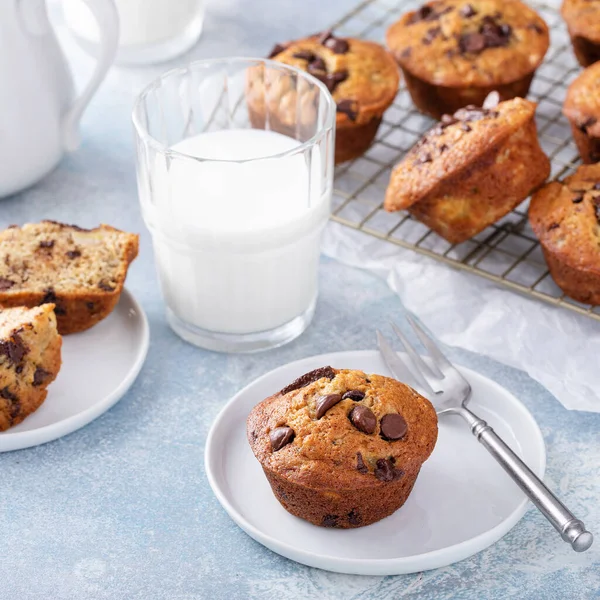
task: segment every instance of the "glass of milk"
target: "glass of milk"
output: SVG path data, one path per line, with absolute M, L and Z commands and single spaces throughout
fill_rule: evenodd
M 202 30 L 204 14 L 204 0 L 114 0 L 120 21 L 119 47 L 116 59 L 117 64 L 129 65 L 162 62 L 170 59 L 188 50 L 197 42 Z M 96 55 L 99 47 L 100 33 L 95 19 L 86 4 L 86 0 L 63 0 L 63 6 L 66 23 L 80 45 L 91 54 Z
M 229 352 L 252 351 L 283 345 L 300 335 L 311 322 L 317 299 L 320 238 L 330 213 L 335 125 L 335 104 L 324 85 L 303 71 L 267 60 L 235 58 L 200 61 L 169 72 L 150 84 L 137 99 L 132 116 L 136 134 L 138 187 L 143 216 L 152 236 L 156 263 L 170 327 L 185 340 L 203 348 Z

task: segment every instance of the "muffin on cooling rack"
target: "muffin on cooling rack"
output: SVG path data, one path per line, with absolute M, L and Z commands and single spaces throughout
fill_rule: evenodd
M 352 528 L 371 524 L 391 514 L 404 504 L 414 485 L 422 465 L 432 452 L 437 439 L 437 415 L 431 403 L 409 387 L 395 380 L 377 375 L 368 375 L 358 370 L 341 370 L 325 367 L 308 373 L 256 406 L 249 415 L 247 422 L 248 440 L 256 457 L 259 461 L 277 499 L 291 514 L 325 527 Z
M 337 106 L 335 160 L 336 164 L 356 158 L 364 153 L 373 141 L 385 110 L 391 105 L 396 95 L 399 83 L 399 72 L 393 57 L 381 46 L 373 42 L 349 38 L 339 38 L 328 31 L 321 34 L 294 41 L 275 45 L 270 56 L 273 60 L 297 67 L 308 72 L 325 84 L 335 100 Z M 250 118 L 254 127 L 262 127 L 269 116 L 270 123 L 279 121 L 285 131 L 285 106 L 294 106 L 294 114 L 289 116 L 288 121 L 295 122 L 296 101 L 288 102 L 284 96 L 296 93 L 292 85 L 279 82 L 280 93 L 266 95 L 272 104 L 265 107 L 262 94 L 257 94 L 255 99 L 249 98 Z
M 594 163 L 600 161 L 600 61 L 584 70 L 569 86 L 563 108 L 563 112 L 570 122 L 573 135 L 582 159 L 584 163 Z
M 472 237 L 508 213 L 546 180 L 550 172 L 550 162 L 539 146 L 535 122 L 535 103 L 519 98 L 498 103 L 498 93 L 491 93 L 481 108 L 470 106 L 460 109 L 451 116 L 447 115 L 417 143 L 394 169 L 386 192 L 384 206 L 389 212 L 407 208 L 413 216 L 452 243 L 458 243 Z
M 388 45 L 402 69 L 408 90 L 418 110 L 439 119 L 443 113 L 451 113 L 467 105 L 481 105 L 486 96 L 493 90 L 498 91 L 502 100 L 526 96 L 535 71 L 540 64 L 549 46 L 549 32 L 545 22 L 534 10 L 517 0 L 440 0 L 425 4 L 420 9 L 406 13 L 388 29 L 386 37 Z
M 566 23 L 576 57 L 582 66 L 588 66 L 600 59 L 600 3 L 593 0 L 564 0 L 561 9 L 561 13 Z
M 529 219 L 534 232 L 540 241 L 551 276 L 564 293 L 579 302 L 595 305 L 600 304 L 600 164 L 580 166 L 575 173 L 561 182 L 554 181 L 543 187 L 532 197 L 529 210 Z

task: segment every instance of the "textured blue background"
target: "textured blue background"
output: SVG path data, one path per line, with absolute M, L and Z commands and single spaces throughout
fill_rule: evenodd
M 229 519 L 212 494 L 203 472 L 203 447 L 210 424 L 228 398 L 254 378 L 281 364 L 317 353 L 374 347 L 374 327 L 388 331 L 388 319 L 399 311 L 399 299 L 375 276 L 323 259 L 321 266 L 321 297 L 314 323 L 300 339 L 284 348 L 254 356 L 227 356 L 201 351 L 183 343 L 167 328 L 156 280 L 149 241 L 138 211 L 129 112 L 135 93 L 166 66 L 132 70 L 114 69 L 83 120 L 83 146 L 41 184 L 0 204 L 0 225 L 51 218 L 90 226 L 102 221 L 142 234 L 141 255 L 132 268 L 128 285 L 147 311 L 151 328 L 151 346 L 147 362 L 135 386 L 115 408 L 81 431 L 41 447 L 0 455 L 0 598 L 12 600 L 131 599 L 191 600 L 196 599 L 312 598 L 393 599 L 579 599 L 600 597 L 600 542 L 588 553 L 576 556 L 534 509 L 502 540 L 477 556 L 446 568 L 407 576 L 381 578 L 339 575 L 308 568 L 275 555 L 250 539 Z M 449 350 L 450 357 L 495 379 L 523 400 L 539 421 L 548 447 L 547 481 L 590 528 L 600 535 L 600 415 L 566 411 L 547 391 L 522 373 L 463 351 Z M 262 55 L 276 42 L 321 29 L 353 5 L 352 1 L 213 0 L 202 41 L 190 56 Z M 61 28 L 60 37 L 73 61 L 76 79 L 83 82 L 93 63 L 70 42 Z M 590 348 L 590 360 L 597 360 L 597 349 Z

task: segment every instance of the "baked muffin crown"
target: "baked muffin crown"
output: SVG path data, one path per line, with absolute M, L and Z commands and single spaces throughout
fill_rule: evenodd
M 493 146 L 500 143 L 526 124 L 534 119 L 536 104 L 518 97 L 495 105 L 497 94 L 489 96 L 483 107 L 468 106 L 451 115 L 444 115 L 439 123 L 426 133 L 395 168 L 392 174 L 385 198 L 385 209 L 390 210 L 397 210 L 410 207 L 427 195 L 435 191 L 436 187 L 448 179 L 466 170 Z
M 561 14 L 566 22 L 571 36 L 581 36 L 591 40 L 596 43 L 600 43 L 600 3 L 590 0 L 564 0 L 561 9 Z
M 573 268 L 600 274 L 600 164 L 583 165 L 572 175 L 561 182 L 555 181 L 550 183 L 533 195 L 529 209 L 529 217 L 532 228 L 545 249 L 560 257 L 563 262 Z
M 536 12 L 518 0 L 439 0 L 423 5 L 420 9 L 406 13 L 387 30 L 386 38 L 388 47 L 392 50 L 401 66 L 415 76 L 434 84 L 453 87 L 502 85 L 523 78 L 536 69 L 541 62 L 549 46 L 549 34 L 547 25 Z
M 336 118 L 338 126 L 350 123 L 365 123 L 378 116 L 391 104 L 396 95 L 399 83 L 399 71 L 394 59 L 382 46 L 374 42 L 350 38 L 339 38 L 328 31 L 323 33 L 298 40 L 276 45 L 270 55 L 273 60 L 305 70 L 323 82 L 329 89 L 337 105 L 337 114 Z
M 563 114 L 586 134 L 596 137 L 600 137 L 600 61 L 584 69 L 574 81 L 569 86 L 563 107 Z
M 259 404 L 248 417 L 248 439 L 255 455 L 266 470 L 285 474 L 286 479 L 309 488 L 350 489 L 376 487 L 401 478 L 405 470 L 416 471 L 432 452 L 437 438 L 437 417 L 432 404 L 408 386 L 389 378 L 353 370 L 337 370 L 329 367 L 316 372 L 317 379 L 308 383 L 312 376 L 300 383 L 301 387 L 290 386 Z

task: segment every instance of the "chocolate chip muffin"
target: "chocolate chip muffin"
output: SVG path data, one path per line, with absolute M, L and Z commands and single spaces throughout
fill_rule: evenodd
M 297 67 L 308 72 L 325 84 L 332 95 L 337 107 L 335 158 L 335 164 L 356 158 L 364 153 L 373 141 L 385 110 L 391 105 L 396 95 L 399 83 L 399 71 L 392 56 L 381 46 L 373 42 L 349 38 L 338 38 L 329 31 L 321 34 L 275 46 L 270 55 L 273 60 Z M 286 101 L 284 95 L 296 93 L 292 86 L 282 85 L 280 94 L 269 94 L 273 107 L 257 106 L 255 102 L 250 104 L 250 114 L 253 127 L 262 128 L 265 122 L 265 112 L 275 113 L 285 126 L 286 116 L 282 112 L 286 105 L 294 106 L 294 113 L 287 120 L 295 120 L 295 102 Z
M 482 108 L 471 106 L 460 109 L 451 116 L 447 115 L 414 146 L 394 169 L 386 192 L 384 206 L 389 212 L 407 208 L 413 216 L 452 243 L 459 243 L 472 237 L 508 213 L 546 180 L 550 172 L 550 162 L 539 146 L 535 121 L 535 103 L 517 98 L 497 104 L 498 94 L 494 92 L 486 100 Z
M 540 65 L 549 45 L 549 34 L 547 25 L 537 13 L 518 0 L 440 0 L 425 4 L 418 10 L 406 13 L 388 29 L 386 37 L 388 45 L 402 69 L 408 90 L 418 109 L 438 119 L 445 113 L 450 114 L 467 105 L 480 105 L 491 91 L 497 90 L 502 100 L 526 96 L 536 68 Z
M 573 136 L 579 150 L 583 163 L 594 163 L 600 161 L 600 61 L 584 70 L 569 86 L 563 108 L 563 112 L 570 122 Z
M 138 236 L 104 225 L 94 229 L 85 229 L 52 221 L 43 221 L 35 224 L 26 224 L 22 227 L 12 226 L 0 233 L 0 305 L 6 307 L 26 306 L 31 307 L 48 303 L 54 303 L 59 332 L 64 335 L 88 329 L 109 315 L 115 307 L 121 295 L 129 265 L 138 254 Z
M 34 308 L 16 308 L 0 309 L 0 432 L 20 423 L 29 415 L 39 408 L 46 398 L 48 385 L 56 378 L 61 366 L 61 355 L 62 339 L 57 330 L 56 318 L 53 311 L 54 305 L 47 304 Z
M 561 9 L 561 13 L 566 23 L 576 57 L 582 66 L 588 66 L 595 62 L 600 60 L 600 3 L 596 0 L 564 0 Z
M 390 378 L 354 370 L 341 370 L 325 367 L 308 373 L 256 406 L 247 419 L 248 440 L 278 500 L 291 514 L 325 527 L 352 528 L 371 524 L 391 514 L 404 504 L 414 485 L 422 465 L 432 452 L 437 438 L 437 415 L 431 403 L 409 387 Z
M 533 231 L 540 241 L 551 276 L 564 293 L 579 302 L 595 305 L 600 304 L 600 164 L 580 166 L 576 172 L 562 182 L 554 181 L 542 188 L 532 197 L 529 210 L 529 218 Z

